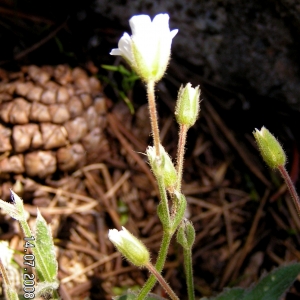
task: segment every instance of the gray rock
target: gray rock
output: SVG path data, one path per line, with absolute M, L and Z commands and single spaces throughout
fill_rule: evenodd
M 275 98 L 286 102 L 294 108 L 300 111 L 300 94 L 299 61 L 298 56 L 299 50 L 300 0 L 263 1 L 258 0 L 246 1 L 225 0 L 221 1 L 198 1 L 194 0 L 188 1 L 181 0 L 169 1 L 148 0 L 144 1 L 119 1 L 97 0 L 95 4 L 97 12 L 105 17 L 120 23 L 130 33 L 128 21 L 130 17 L 136 14 L 146 13 L 153 17 L 156 13 L 167 12 L 170 16 L 170 29 L 178 28 L 180 33 L 175 37 L 172 49 L 173 56 L 177 56 L 198 68 L 200 74 L 206 79 L 223 86 L 249 90 L 261 96 Z

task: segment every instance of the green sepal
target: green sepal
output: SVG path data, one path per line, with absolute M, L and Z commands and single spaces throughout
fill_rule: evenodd
M 134 57 L 134 61 L 130 63 L 131 66 L 134 70 L 145 83 L 147 83 L 150 81 L 158 82 L 163 76 L 167 67 L 168 61 L 168 59 L 164 60 L 166 61 L 161 61 L 160 56 L 160 50 L 158 47 L 156 54 L 157 57 L 153 61 L 152 65 L 149 65 L 149 63 L 146 59 L 148 58 L 143 54 L 137 46 L 134 40 L 132 42 L 132 53 Z
M 183 219 L 185 212 L 187 204 L 185 197 L 183 194 L 176 192 L 174 194 L 175 200 L 173 205 L 175 206 L 175 211 L 172 215 L 172 222 L 171 220 L 172 227 L 172 231 L 175 232 L 180 223 Z
M 187 250 L 192 248 L 193 245 L 195 240 L 195 230 L 191 222 L 187 220 L 184 220 L 180 225 L 177 232 L 177 241 L 183 248 Z
M 168 211 L 164 209 L 163 204 L 164 203 L 159 203 L 157 207 L 157 214 L 161 222 L 164 229 L 168 229 L 170 227 L 169 220 Z
M 200 106 L 200 87 L 198 86 L 195 88 L 192 87 L 191 83 L 188 83 L 185 87 L 181 86 L 178 95 L 175 111 L 175 116 L 178 124 L 183 125 L 185 125 L 189 127 L 193 126 L 197 119 L 199 114 Z
M 157 179 L 162 178 L 164 185 L 167 190 L 170 189 L 174 188 L 177 182 L 178 176 L 177 177 L 177 172 L 171 158 L 165 150 L 163 146 L 159 144 L 160 150 L 160 156 L 158 157 L 156 156 L 156 152 L 154 147 L 149 146 L 146 151 L 151 168 L 154 174 Z
M 129 261 L 136 266 L 141 267 L 146 266 L 150 261 L 150 254 L 148 250 L 144 244 L 137 238 L 129 232 L 126 228 L 122 227 L 122 230 L 118 231 L 117 229 L 110 229 L 108 235 L 110 240 L 115 246 L 122 255 Z
M 253 134 L 256 140 L 260 152 L 262 156 L 262 157 L 269 167 L 273 169 L 282 166 L 284 166 L 286 162 L 286 156 L 284 151 L 282 147 L 275 137 L 271 134 L 269 130 L 264 127 L 262 127 L 260 131 L 256 128 Z
M 195 230 L 193 224 L 189 221 L 187 221 L 186 224 L 186 234 L 188 246 L 190 248 L 192 247 L 195 241 Z

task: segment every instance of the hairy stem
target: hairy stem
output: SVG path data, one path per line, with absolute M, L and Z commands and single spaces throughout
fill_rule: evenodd
M 155 266 L 157 272 L 161 273 L 167 256 L 168 250 L 172 235 L 168 232 L 164 232 L 163 235 L 162 241 L 158 257 Z M 151 275 L 139 293 L 136 299 L 137 300 L 144 300 L 147 295 L 152 289 L 157 281 L 154 275 Z
M 299 217 L 300 219 L 300 200 L 293 183 L 289 175 L 284 166 L 279 166 L 278 168 L 282 176 L 285 181 L 289 191 L 294 203 L 296 209 Z
M 156 153 L 156 156 L 159 157 L 160 155 L 160 150 L 159 146 L 160 144 L 160 140 L 158 122 L 158 118 L 156 109 L 155 96 L 154 88 L 155 84 L 154 81 L 149 81 L 147 84 L 147 90 L 148 102 L 150 118 L 152 131 L 154 145 Z
M 146 266 L 150 272 L 154 275 L 160 284 L 164 289 L 170 297 L 173 300 L 180 300 L 174 292 L 169 285 L 162 276 L 155 268 L 151 263 L 148 263 Z
M 187 249 L 183 249 L 184 259 L 184 264 L 186 276 L 187 289 L 188 293 L 188 298 L 189 300 L 193 300 L 195 299 L 194 290 L 193 274 L 192 261 L 192 253 L 191 248 Z
M 186 125 L 180 125 L 179 134 L 179 138 L 177 152 L 177 167 L 176 165 L 178 179 L 176 188 L 180 193 L 181 189 L 182 180 L 183 166 L 184 155 L 185 149 L 186 139 L 188 128 Z

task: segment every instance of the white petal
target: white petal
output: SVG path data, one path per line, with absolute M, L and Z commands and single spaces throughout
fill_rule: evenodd
M 170 34 L 171 38 L 173 39 L 178 32 L 178 29 L 175 29 L 171 31 Z
M 159 14 L 155 16 L 152 22 L 155 27 L 157 28 L 161 27 L 161 29 L 165 30 L 167 28 L 169 32 L 169 15 L 167 14 Z
M 109 238 L 111 242 L 117 245 L 119 245 L 122 241 L 122 237 L 121 239 L 120 232 L 116 229 L 110 229 L 108 234 L 108 238 Z
M 112 49 L 110 53 L 110 55 L 120 55 L 121 56 L 122 55 L 122 51 L 120 49 L 116 48 L 114 49 Z
M 146 30 L 147 31 L 150 30 L 151 26 L 151 20 L 149 16 L 147 15 L 136 15 L 138 16 L 133 16 L 129 21 L 133 36 L 138 35 L 144 35 Z
M 137 15 L 132 17 L 129 21 L 132 32 L 131 38 L 126 32 L 119 41 L 118 48 L 111 51 L 111 55 L 121 55 L 129 62 L 131 66 L 139 75 L 141 77 L 146 80 L 151 79 L 159 80 L 163 75 L 167 66 L 170 55 L 172 40 L 178 31 L 177 29 L 170 31 L 169 24 L 169 14 L 159 14 L 154 17 L 153 22 L 148 15 Z
M 132 51 L 132 47 L 131 43 L 132 43 L 130 36 L 129 37 L 128 33 L 124 33 L 122 37 L 119 41 L 118 46 L 121 52 L 122 52 L 122 56 L 123 56 L 132 63 L 133 59 Z

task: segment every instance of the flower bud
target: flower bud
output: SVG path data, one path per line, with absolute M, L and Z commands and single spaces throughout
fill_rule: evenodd
M 160 157 L 156 156 L 156 152 L 154 147 L 149 146 L 146 151 L 151 168 L 155 176 L 157 177 L 161 176 L 163 179 L 166 189 L 171 189 L 176 185 L 177 181 L 177 173 L 175 168 L 170 157 L 161 144 L 160 146 Z
M 164 74 L 167 67 L 170 56 L 171 46 L 172 40 L 178 31 L 177 29 L 170 31 L 169 26 L 169 14 L 157 14 L 152 21 L 148 15 L 141 15 L 133 16 L 129 21 L 132 32 L 132 36 L 125 32 L 118 44 L 118 48 L 111 51 L 110 55 L 119 55 L 123 56 L 137 74 L 146 82 L 152 80 L 156 82 L 161 79 Z
M 147 249 L 144 244 L 123 227 L 122 228 L 121 232 L 116 229 L 109 229 L 108 237 L 122 255 L 129 261 L 136 266 L 141 267 L 147 265 L 150 261 L 150 255 Z
M 186 249 L 191 249 L 194 243 L 195 239 L 195 230 L 191 222 L 187 220 L 184 220 L 179 227 L 177 233 L 177 242 L 182 245 L 183 248 Z
M 196 121 L 197 120 L 200 108 L 200 99 L 199 101 L 200 93 L 200 87 L 193 88 L 189 82 L 185 87 L 181 86 L 181 87 L 178 94 L 177 102 L 175 111 L 175 115 L 177 122 L 181 125 L 186 125 L 189 127 L 193 126 Z
M 175 191 L 173 197 L 174 195 L 174 200 L 173 198 L 174 203 L 174 207 L 176 207 L 176 209 L 175 213 L 172 217 L 172 228 L 174 233 L 178 226 L 181 222 L 184 216 L 186 210 L 187 202 L 185 196 L 177 191 Z
M 256 140 L 258 147 L 263 158 L 269 167 L 273 168 L 277 168 L 280 166 L 284 166 L 286 162 L 286 156 L 284 151 L 280 144 L 277 140 L 269 131 L 269 130 L 264 127 L 262 127 L 260 131 L 256 128 L 253 134 Z

